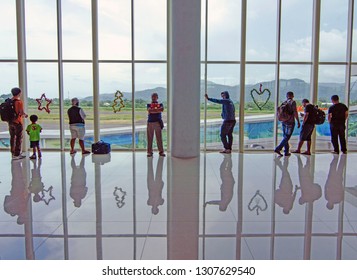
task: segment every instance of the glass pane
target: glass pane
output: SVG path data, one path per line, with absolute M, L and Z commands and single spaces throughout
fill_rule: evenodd
M 311 61 L 311 47 L 312 25 L 312 14 L 313 2 L 310 0 L 303 0 L 297 1 L 286 0 L 282 1 L 281 26 L 281 61 Z
M 87 116 L 85 121 L 86 125 L 86 129 L 85 144 L 89 148 L 94 139 L 93 124 L 93 92 L 92 69 L 92 65 L 88 63 L 64 63 L 63 67 L 64 83 L 64 91 L 65 105 L 63 109 L 64 116 L 65 122 L 65 145 L 68 149 L 69 145 L 70 135 L 68 124 L 68 120 L 67 111 L 71 105 L 71 98 L 77 97 L 80 101 L 80 107 L 83 109 Z M 78 142 L 76 146 L 78 149 Z
M 273 149 L 274 129 L 275 95 L 275 65 L 247 65 L 246 70 L 245 107 L 244 133 L 245 137 L 244 145 L 245 149 L 261 150 L 262 149 Z
M 271 0 L 262 1 L 258 0 L 249 0 L 247 4 L 247 44 L 246 57 L 247 61 L 274 61 L 276 57 L 276 32 L 277 0 Z
M 208 3 L 208 60 L 231 60 L 236 61 L 240 60 L 240 36 L 241 6 L 240 1 L 230 0 L 210 0 Z M 206 10 L 202 10 L 202 14 L 204 14 Z
M 76 1 L 66 0 L 62 0 L 62 14 L 63 58 L 66 59 L 92 59 L 92 41 L 91 8 L 91 1 L 89 0 Z
M 34 114 L 38 116 L 38 123 L 43 129 L 41 133 L 41 146 L 44 148 L 60 148 L 60 127 L 59 104 L 58 81 L 58 67 L 56 63 L 28 63 L 27 67 L 28 79 L 28 115 Z M 49 107 L 51 113 L 48 113 L 44 110 L 38 110 L 39 105 L 36 100 L 40 98 L 44 92 L 47 99 L 52 99 L 52 103 Z M 46 106 L 47 102 L 43 98 L 42 101 L 41 106 Z
M 100 108 L 99 112 L 100 118 L 100 134 L 102 140 L 111 143 L 112 148 L 132 148 L 132 111 L 131 64 L 100 63 Z M 122 92 L 123 96 L 121 97 L 119 92 L 117 98 L 115 95 L 118 90 Z M 114 99 L 117 104 L 113 109 Z M 123 103 L 121 104 L 120 98 L 122 99 Z
M 167 10 L 166 6 L 167 0 L 135 0 L 134 3 L 135 7 L 134 8 L 135 16 L 134 20 L 135 42 L 135 59 L 144 60 L 154 59 L 161 60 L 166 60 L 167 43 L 166 28 L 167 24 L 166 19 Z
M 348 8 L 348 0 L 326 0 L 321 2 L 321 12 L 320 47 L 320 61 L 329 61 L 333 62 L 338 61 L 346 61 L 347 30 Z
M 17 59 L 17 36 L 16 31 L 17 33 L 16 22 L 16 1 L 0 0 L 0 27 L 1 25 L 0 34 L 0 59 Z
M 357 76 L 352 76 L 351 79 L 350 95 L 349 112 L 348 133 L 348 149 L 351 150 L 357 150 Z
M 57 8 L 55 0 L 40 0 L 32 1 L 26 1 L 25 9 L 26 7 L 26 51 L 28 59 L 52 59 L 57 58 L 57 15 L 56 10 Z
M 162 131 L 164 149 L 166 150 L 167 132 L 167 96 L 166 69 L 167 67 L 165 63 L 147 64 L 135 64 L 135 69 L 135 139 L 136 148 L 143 149 L 147 149 L 147 137 L 146 133 L 147 119 L 147 104 L 151 102 L 151 94 L 155 92 L 159 95 L 158 103 L 163 103 L 164 109 L 162 116 L 165 128 Z M 153 148 L 156 150 L 156 141 L 154 138 Z
M 232 100 L 235 106 L 235 116 L 238 117 L 239 103 L 239 64 L 208 64 L 207 87 L 207 95 L 212 98 L 221 99 L 221 91 L 228 91 L 230 95 L 230 99 Z M 222 109 L 222 105 L 207 101 L 207 116 L 206 139 L 206 145 L 207 149 L 222 149 L 222 143 L 220 137 L 220 130 L 223 121 L 221 115 Z M 236 124 L 233 133 L 233 149 L 237 149 L 238 141 L 238 124 Z M 201 96 L 202 107 L 204 102 L 204 87 Z M 203 111 L 201 118 L 204 119 L 204 113 Z M 203 132 L 203 122 L 201 128 Z
M 332 95 L 338 95 L 340 99 L 340 102 L 345 103 L 345 72 L 346 68 L 345 66 L 327 65 L 321 65 L 319 68 L 319 75 L 318 98 L 318 105 L 322 108 L 328 109 L 332 104 L 330 99 Z M 327 119 L 324 124 L 317 127 L 317 136 L 316 149 L 320 150 L 325 149 L 331 150 L 332 148 L 330 140 L 330 131 Z
M 131 0 L 102 0 L 98 1 L 99 17 L 99 22 L 98 26 L 99 30 L 99 55 L 100 59 L 113 60 L 118 60 L 120 59 L 131 60 Z
M 352 61 L 356 62 L 357 60 L 357 19 L 356 21 L 357 13 L 357 6 L 355 3 L 354 8 L 354 14 L 353 29 L 353 33 L 352 50 Z

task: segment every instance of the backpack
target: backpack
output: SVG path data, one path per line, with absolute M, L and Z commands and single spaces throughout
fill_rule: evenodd
M 293 115 L 293 111 L 291 105 L 288 101 L 284 101 L 277 109 L 277 119 L 282 122 L 288 121 L 291 117 Z
M 313 110 L 314 115 L 313 120 L 316 125 L 320 125 L 324 123 L 326 118 L 326 116 L 325 112 L 316 105 L 315 107 L 314 105 L 314 112 Z
M 5 122 L 12 122 L 17 116 L 17 114 L 15 110 L 15 105 L 14 107 L 15 100 L 9 98 L 4 101 L 4 102 L 0 104 L 0 110 L 1 120 Z

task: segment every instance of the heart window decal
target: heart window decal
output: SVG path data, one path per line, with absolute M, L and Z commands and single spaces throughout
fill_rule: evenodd
M 252 89 L 250 92 L 252 99 L 255 104 L 259 109 L 260 110 L 264 109 L 263 108 L 268 102 L 270 100 L 271 94 L 270 90 L 266 88 L 263 91 L 262 88 L 262 84 L 260 84 L 259 91 L 255 90 L 257 89 Z M 263 99 L 265 98 L 261 98 L 265 92 L 267 92 L 267 96 L 265 100 Z

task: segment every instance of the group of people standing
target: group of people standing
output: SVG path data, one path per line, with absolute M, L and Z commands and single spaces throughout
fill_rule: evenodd
M 339 101 L 339 96 L 334 94 L 331 98 L 332 105 L 328 111 L 328 121 L 330 125 L 331 139 L 333 147 L 332 154 L 339 154 L 341 152 L 345 154 L 347 153 L 347 147 L 345 134 L 346 128 L 346 121 L 348 117 L 348 110 L 347 106 Z M 296 102 L 294 99 L 294 93 L 290 91 L 285 95 L 287 99 L 285 102 L 290 108 L 291 115 L 287 120 L 282 122 L 283 138 L 279 145 L 274 150 L 279 156 L 283 156 L 282 151 L 284 147 L 284 156 L 291 156 L 289 141 L 294 131 L 296 121 L 297 127 L 300 128 L 300 122 Z M 302 104 L 304 108 L 303 120 L 302 121 L 298 146 L 296 150 L 292 151 L 292 153 L 299 153 L 307 155 L 311 155 L 311 139 L 315 126 L 314 117 L 314 105 L 310 103 L 308 99 L 303 99 Z M 307 150 L 304 152 L 300 152 L 305 141 L 307 142 Z
M 328 121 L 330 125 L 331 136 L 331 140 L 334 150 L 331 152 L 338 155 L 340 151 L 347 154 L 347 149 L 345 133 L 346 129 L 346 121 L 348 117 L 348 109 L 346 105 L 340 102 L 338 95 L 332 95 L 331 100 L 333 105 L 328 109 Z M 153 139 L 155 135 L 160 157 L 165 155 L 162 138 L 162 130 L 164 126 L 162 115 L 164 108 L 163 104 L 158 102 L 158 94 L 154 92 L 151 96 L 151 103 L 147 104 L 147 111 L 148 115 L 147 124 L 147 157 L 153 157 Z M 208 101 L 222 105 L 222 112 L 221 114 L 223 121 L 220 132 L 220 137 L 224 148 L 221 153 L 229 154 L 232 152 L 233 138 L 233 131 L 236 124 L 235 109 L 234 103 L 230 98 L 228 91 L 222 91 L 220 99 L 211 98 L 205 93 L 205 97 Z M 9 124 L 10 142 L 12 157 L 14 159 L 20 159 L 25 157 L 21 153 L 21 146 L 23 127 L 23 119 L 29 117 L 24 111 L 23 103 L 20 98 L 21 94 L 21 88 L 13 88 L 11 92 L 13 96 L 12 100 L 16 116 Z M 80 106 L 78 98 L 71 99 L 72 105 L 67 111 L 71 135 L 70 146 L 70 154 L 76 154 L 75 141 L 79 138 L 79 144 L 83 155 L 91 153 L 85 147 L 84 143 L 85 129 L 85 121 L 86 115 Z M 290 108 L 290 117 L 282 122 L 283 139 L 274 151 L 280 156 L 291 156 L 289 141 L 294 131 L 295 123 L 300 129 L 300 121 L 296 103 L 293 92 L 289 91 L 286 95 L 287 100 L 285 102 Z M 308 99 L 303 99 L 302 104 L 304 108 L 303 120 L 301 126 L 299 142 L 297 148 L 291 153 L 301 153 L 307 155 L 311 155 L 311 137 L 315 127 L 315 124 L 313 119 L 314 105 L 310 103 Z M 39 143 L 42 127 L 36 123 L 38 118 L 35 114 L 30 117 L 31 123 L 26 130 L 30 137 L 31 148 L 33 148 L 33 155 L 29 158 L 36 159 L 36 149 L 38 157 L 42 157 Z M 300 152 L 305 141 L 307 142 L 307 150 L 304 152 Z M 281 152 L 284 148 L 284 154 Z

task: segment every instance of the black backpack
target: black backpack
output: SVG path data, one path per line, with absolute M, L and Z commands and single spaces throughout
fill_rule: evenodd
M 14 103 L 15 105 L 15 100 L 10 98 L 9 98 L 4 101 L 4 102 L 0 104 L 0 111 L 1 119 L 2 121 L 10 123 L 11 122 L 17 117 L 17 112 L 16 114 Z
M 316 125 L 320 125 L 324 123 L 326 119 L 326 115 L 325 112 L 316 105 L 315 107 L 314 105 L 314 115 L 313 120 Z

